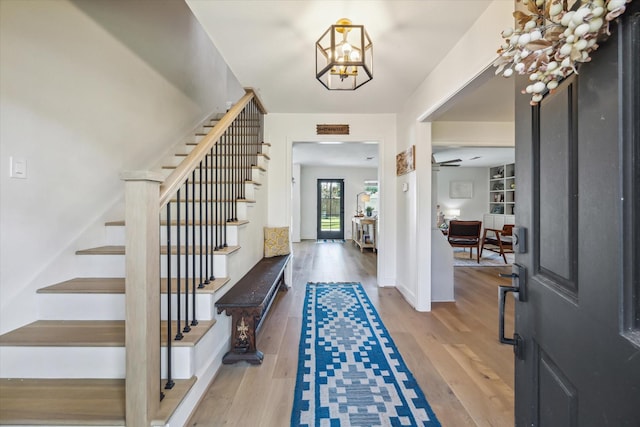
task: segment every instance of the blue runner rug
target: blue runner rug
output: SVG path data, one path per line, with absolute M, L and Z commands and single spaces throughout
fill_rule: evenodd
M 361 285 L 357 283 L 308 283 L 306 289 L 295 394 L 291 422 L 291 426 L 425 426 L 434 427 L 440 425 L 413 376 L 406 366 L 396 347 Z

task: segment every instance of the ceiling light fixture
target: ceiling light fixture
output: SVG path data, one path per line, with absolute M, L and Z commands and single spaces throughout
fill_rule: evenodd
M 363 25 L 353 25 L 349 19 L 343 18 L 329 28 L 316 42 L 316 77 L 328 90 L 354 90 L 373 79 L 372 68 L 373 45 Z

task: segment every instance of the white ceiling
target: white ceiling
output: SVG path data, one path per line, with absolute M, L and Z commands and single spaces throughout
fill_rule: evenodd
M 323 113 L 356 114 L 396 113 L 410 96 L 486 8 L 491 0 L 306 0 L 186 0 L 242 86 L 255 88 L 269 113 Z M 345 16 L 354 23 L 364 25 L 373 43 L 373 80 L 354 91 L 328 91 L 315 78 L 315 42 L 329 26 Z M 432 120 L 461 121 L 513 121 L 513 81 L 501 78 L 488 79 L 487 87 L 472 87 L 462 92 L 433 116 Z M 303 143 L 294 145 L 294 161 L 304 164 L 326 164 L 364 167 L 377 165 L 377 145 L 348 142 L 341 145 L 322 145 Z M 505 95 L 511 102 L 499 102 Z
M 269 1 L 264 0 L 186 0 L 242 86 L 256 88 L 269 113 L 395 113 L 432 70 L 453 47 L 459 39 L 489 4 L 492 0 L 370 0 L 366 1 L 310 0 Z M 355 91 L 329 91 L 315 79 L 315 42 L 336 20 L 347 17 L 354 23 L 364 25 L 373 43 L 373 80 Z
M 453 148 L 445 147 L 437 147 L 433 146 L 433 156 L 436 162 L 443 162 L 460 159 L 460 162 L 450 163 L 459 167 L 490 167 L 512 163 L 515 161 L 515 152 L 514 148 L 506 147 L 457 147 Z

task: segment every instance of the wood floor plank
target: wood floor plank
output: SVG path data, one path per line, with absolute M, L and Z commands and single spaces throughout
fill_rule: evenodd
M 218 372 L 214 380 L 200 402 L 195 418 L 192 414 L 191 421 L 186 425 L 201 427 L 210 427 L 226 425 L 231 426 L 233 423 L 227 423 L 228 419 L 227 415 L 231 406 L 236 399 L 236 395 L 238 395 L 239 387 L 243 379 L 245 371 L 249 368 L 247 364 L 237 364 L 233 365 L 223 365 Z
M 270 379 L 276 362 L 276 356 L 266 354 L 261 365 L 253 365 L 248 367 L 239 385 L 237 397 L 232 403 L 227 416 L 229 421 L 227 425 L 248 426 L 258 426 L 268 408 L 266 407 L 267 397 L 271 391 L 271 381 L 265 381 L 265 377 Z

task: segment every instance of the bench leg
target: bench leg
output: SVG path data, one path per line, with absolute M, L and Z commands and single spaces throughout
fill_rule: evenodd
M 263 353 L 256 348 L 256 325 L 260 315 L 259 310 L 253 310 L 245 308 L 232 309 L 232 337 L 231 350 L 224 355 L 222 362 L 225 364 L 231 364 L 240 361 L 245 361 L 254 364 L 261 364 L 264 356 Z

